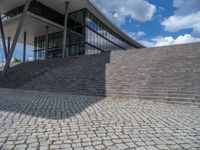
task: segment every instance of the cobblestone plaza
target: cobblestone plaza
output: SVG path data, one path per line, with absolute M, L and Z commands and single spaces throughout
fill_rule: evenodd
M 200 42 L 169 46 L 148 48 L 131 37 L 135 37 L 143 42 L 137 34 L 141 32 L 141 36 L 145 36 L 146 32 L 141 31 L 127 34 L 125 30 L 121 30 L 118 24 L 113 23 L 91 0 L 46 0 L 0 0 L 0 45 L 6 61 L 3 70 L 0 66 L 0 150 L 200 150 Z M 22 62 L 16 65 L 11 64 L 14 57 L 20 57 L 18 53 L 22 53 Z M 176 38 L 174 41 L 179 41 L 181 37 L 185 41 L 184 37 L 190 37 L 190 33 Z M 108 11 L 116 18 L 121 19 L 115 11 Z M 129 15 L 121 21 L 127 21 L 131 24 L 136 22 L 129 22 Z M 30 49 L 34 55 L 27 59 Z M 141 6 L 142 10 L 138 9 L 140 13 L 147 8 Z M 154 38 L 148 42 L 157 42 Z M 171 42 L 169 45 L 183 42 Z M 146 6 L 149 1 L 142 1 Z M 14 62 L 21 62 L 16 58 Z M 115 6 L 115 1 L 111 5 Z M 124 7 L 122 11 L 127 11 Z M 19 48 L 18 43 L 22 44 Z M 34 60 L 29 62 L 26 60 Z
M 199 106 L 193 106 L 178 104 L 161 103 L 150 101 L 140 101 L 133 99 L 120 99 L 116 97 L 109 98 L 78 96 L 70 96 L 68 95 L 28 91 L 4 89 L 0 89 L 0 149 L 5 150 L 16 149 L 20 150 L 27 149 L 39 149 L 43 150 L 47 149 L 83 149 L 87 150 L 100 149 L 110 149 L 114 150 L 123 149 L 144 150 L 171 149 L 187 149 L 196 150 L 200 149 L 200 111 Z

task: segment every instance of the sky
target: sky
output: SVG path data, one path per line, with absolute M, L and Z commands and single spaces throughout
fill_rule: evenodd
M 161 46 L 178 44 L 196 42 L 200 41 L 200 0 L 109 0 L 92 0 L 105 14 L 105 15 L 117 25 L 126 33 L 134 39 L 140 42 L 147 47 Z M 22 45 L 18 44 L 15 52 L 13 57 L 22 58 Z M 33 47 L 28 46 L 28 58 L 33 57 Z M 3 56 L 2 44 L 0 42 L 0 58 L 4 57 Z
M 93 0 L 96 5 L 115 23 L 125 32 L 135 39 L 143 44 L 148 47 L 171 45 L 178 44 L 195 42 L 200 41 L 200 0 L 112 0 L 108 2 L 108 0 Z

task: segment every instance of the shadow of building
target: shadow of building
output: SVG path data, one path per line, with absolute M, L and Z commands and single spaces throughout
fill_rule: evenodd
M 68 59 L 54 59 L 45 61 L 33 62 L 18 65 L 9 70 L 9 74 L 5 77 L 0 79 L 0 87 L 7 88 L 9 89 L 1 89 L 0 100 L 1 105 L 0 108 L 1 111 L 5 111 L 22 114 L 45 118 L 54 119 L 59 119 L 68 118 L 80 113 L 91 105 L 100 101 L 106 96 L 106 64 L 110 62 L 110 53 L 105 53 L 103 54 L 87 56 L 80 56 L 72 57 Z

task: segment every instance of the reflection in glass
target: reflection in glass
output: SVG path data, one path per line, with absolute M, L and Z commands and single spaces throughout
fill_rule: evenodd
M 82 55 L 90 55 L 113 51 L 122 50 L 126 50 L 134 47 L 125 40 L 110 29 L 103 23 L 98 19 L 91 13 L 86 9 L 83 9 L 78 11 L 70 13 L 68 16 L 68 23 L 67 42 L 67 46 L 66 44 L 69 54 L 67 55 L 71 56 Z M 49 34 L 49 49 L 47 53 L 48 58 L 57 57 L 61 57 L 62 55 L 62 47 L 63 35 L 63 31 L 59 31 L 61 32 L 53 33 Z M 45 43 L 45 35 L 38 37 L 35 38 L 35 58 L 38 59 L 44 59 L 45 53 L 44 45 Z

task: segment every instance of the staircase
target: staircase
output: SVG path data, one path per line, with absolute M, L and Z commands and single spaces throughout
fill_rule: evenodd
M 126 97 L 161 101 L 196 102 L 200 102 L 200 43 L 189 44 L 145 49 L 137 49 L 125 51 L 121 51 L 89 56 L 71 57 L 68 59 L 54 59 L 46 61 L 33 62 L 29 63 L 21 64 L 11 69 L 8 76 L 5 78 L 0 79 L 0 87 L 34 90 L 57 92 L 69 94 L 103 96 Z
M 106 63 L 109 63 L 110 53 L 105 53 L 105 54 L 82 56 L 71 57 L 67 59 L 54 59 L 43 61 L 33 62 L 29 63 L 21 64 L 15 67 L 10 70 L 7 77 L 0 79 L 0 87 L 9 88 L 14 88 L 30 90 L 48 91 L 62 93 L 70 94 L 87 95 L 92 95 L 105 96 L 105 69 Z
M 162 100 L 173 101 L 196 102 L 200 102 L 200 43 L 194 43 L 192 44 L 162 47 L 146 49 L 138 49 L 133 51 L 119 52 L 112 53 L 111 56 L 110 64 L 107 64 L 106 70 L 107 74 L 107 81 L 106 86 L 107 84 L 106 92 L 107 90 L 107 95 L 114 95 L 130 97 L 134 97 L 140 99 L 148 99 L 162 101 Z

